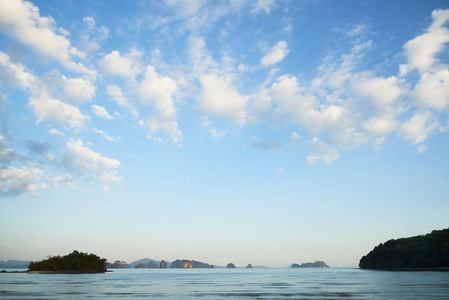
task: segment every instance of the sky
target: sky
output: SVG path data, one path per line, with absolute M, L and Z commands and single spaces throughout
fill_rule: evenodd
M 50 255 L 65 255 L 74 250 L 93 253 L 110 260 L 132 261 L 146 257 L 158 260 L 193 259 L 216 265 L 262 265 L 281 268 L 296 263 L 322 260 L 332 267 L 356 267 L 361 257 L 375 246 L 390 239 L 418 235 L 449 227 L 449 5 L 448 1 L 262 0 L 230 0 L 226 1 L 180 0 L 150 1 L 0 0 L 0 259 L 41 260 Z

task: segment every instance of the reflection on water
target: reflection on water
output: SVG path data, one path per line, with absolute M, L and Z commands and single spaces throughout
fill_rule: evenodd
M 225 298 L 244 299 L 449 299 L 449 272 L 424 271 L 420 272 L 387 272 L 340 268 L 320 269 L 243 269 L 118 269 L 111 273 L 95 274 L 0 274 L 0 299 L 7 299 L 125 299 L 130 298 L 195 299 L 221 299 Z

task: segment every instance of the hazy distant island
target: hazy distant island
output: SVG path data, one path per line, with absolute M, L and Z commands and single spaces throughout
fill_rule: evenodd
M 393 270 L 398 269 L 449 269 L 449 229 L 435 230 L 429 234 L 411 237 L 407 238 L 393 239 L 377 246 L 365 256 L 360 259 L 359 267 L 363 269 Z
M 0 261 L 0 268 L 8 268 L 19 269 L 23 269 L 28 268 L 29 265 L 31 261 L 10 260 L 9 260 L 7 261 Z
M 317 261 L 313 263 L 309 262 L 305 263 L 303 263 L 300 265 L 296 263 L 293 263 L 291 266 L 291 268 L 329 268 L 329 267 L 325 262 L 321 261 Z
M 236 266 L 232 263 L 228 263 L 230 264 L 227 264 L 226 268 L 236 268 Z
M 76 250 L 71 253 L 67 255 L 63 256 L 53 256 L 39 262 L 30 262 L 28 268 L 28 272 L 51 273 L 102 273 L 107 271 L 106 264 L 106 259 L 98 257 L 97 255 L 80 252 Z
M 131 267 L 123 261 L 117 260 L 115 262 L 111 264 L 112 263 L 107 263 L 106 265 L 107 269 L 127 269 Z

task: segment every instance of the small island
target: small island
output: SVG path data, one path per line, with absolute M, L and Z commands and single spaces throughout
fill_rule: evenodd
M 303 263 L 300 265 L 296 263 L 293 263 L 291 266 L 291 268 L 329 268 L 329 267 L 325 262 L 321 261 L 317 261 L 313 263 L 309 262 L 305 263 Z
M 377 246 L 370 252 L 360 259 L 359 268 L 364 269 L 389 270 L 411 270 L 434 269 L 449 269 L 449 229 L 433 230 L 430 234 L 398 239 L 393 239 Z
M 106 266 L 106 259 L 98 257 L 97 255 L 75 251 L 67 255 L 63 256 L 53 256 L 39 262 L 30 262 L 27 273 L 102 273 L 107 271 Z
M 109 269 L 128 269 L 131 267 L 124 261 L 117 260 L 113 263 L 106 263 L 106 267 Z

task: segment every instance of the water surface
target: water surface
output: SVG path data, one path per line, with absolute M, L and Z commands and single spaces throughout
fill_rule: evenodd
M 403 272 L 391 272 L 341 268 L 317 269 L 243 269 L 116 269 L 113 273 L 84 274 L 0 274 L 0 299 L 121 299 L 142 298 L 165 299 L 332 299 L 449 299 L 449 272 L 435 271 Z

